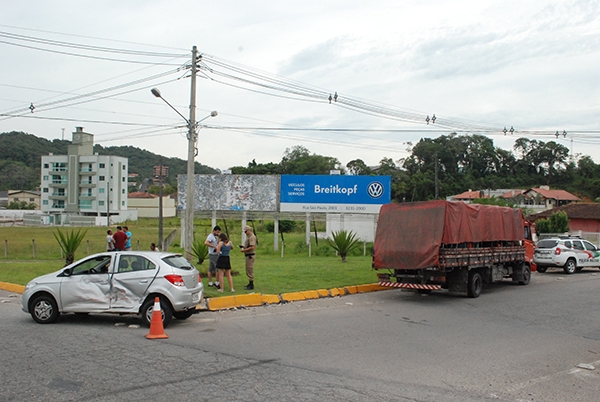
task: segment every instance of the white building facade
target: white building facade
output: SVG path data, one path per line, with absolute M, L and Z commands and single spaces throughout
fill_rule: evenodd
M 68 155 L 51 155 L 42 156 L 41 165 L 41 210 L 49 215 L 52 224 L 64 224 L 67 216 L 94 217 L 99 218 L 104 217 L 104 222 L 119 222 L 129 219 L 138 219 L 134 211 L 128 212 L 128 159 L 123 157 L 93 154 L 93 135 L 83 132 L 83 127 L 77 127 L 72 138 L 72 143 L 68 148 Z

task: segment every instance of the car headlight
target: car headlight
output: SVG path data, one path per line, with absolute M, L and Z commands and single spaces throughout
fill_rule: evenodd
M 26 285 L 25 290 L 27 290 L 37 285 L 37 283 L 38 282 L 32 281 L 30 282 Z

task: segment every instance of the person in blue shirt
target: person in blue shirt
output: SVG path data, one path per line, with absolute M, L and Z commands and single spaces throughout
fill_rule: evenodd
M 129 231 L 128 226 L 123 226 L 123 229 L 127 237 L 125 248 L 126 251 L 132 251 L 131 244 L 132 233 Z
M 233 285 L 233 281 L 231 273 L 230 253 L 233 246 L 227 235 L 224 233 L 219 234 L 219 242 L 217 248 L 217 252 L 219 256 L 217 261 L 216 266 L 218 270 L 218 281 L 220 285 L 218 291 L 223 293 L 223 280 L 225 274 L 227 277 L 231 292 L 235 292 Z

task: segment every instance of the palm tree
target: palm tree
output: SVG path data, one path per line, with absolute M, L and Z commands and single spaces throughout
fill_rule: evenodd
M 87 232 L 87 230 L 82 233 L 80 228 L 76 233 L 73 229 L 70 233 L 63 233 L 57 227 L 57 232 L 52 232 L 65 256 L 65 266 L 70 265 L 74 260 L 74 255 L 76 251 L 80 245 Z
M 356 236 L 352 231 L 348 232 L 344 230 L 341 230 L 337 232 L 332 232 L 331 238 L 326 239 L 328 245 L 332 247 L 336 252 L 338 252 L 342 259 L 342 262 L 346 262 L 346 257 L 349 252 L 355 248 L 359 246 L 359 240 Z

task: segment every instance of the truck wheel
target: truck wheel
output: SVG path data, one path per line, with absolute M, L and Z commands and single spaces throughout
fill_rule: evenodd
M 574 259 L 568 259 L 563 268 L 565 274 L 573 274 L 576 270 L 576 264 Z
M 476 298 L 480 296 L 482 290 L 483 284 L 483 280 L 480 273 L 475 271 L 470 271 L 468 279 L 468 297 L 472 298 Z
M 537 269 L 537 272 L 543 273 L 547 271 L 547 267 L 546 266 L 542 266 L 538 265 L 536 271 Z
M 531 269 L 529 265 L 527 264 L 523 264 L 522 266 L 523 276 L 523 280 L 518 282 L 521 285 L 527 285 L 530 283 L 531 275 Z

